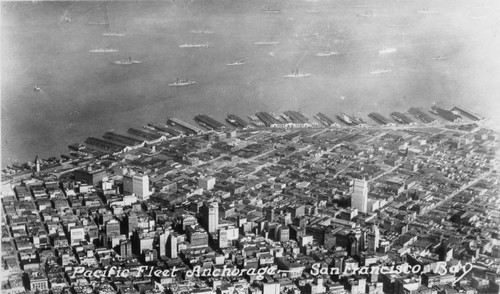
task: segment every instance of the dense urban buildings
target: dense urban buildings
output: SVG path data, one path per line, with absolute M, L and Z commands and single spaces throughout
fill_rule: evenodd
M 413 108 L 410 112 L 423 121 L 438 121 L 431 124 L 409 122 L 409 114 L 397 113 L 392 124 L 344 126 L 323 114 L 316 115 L 317 121 L 299 112 L 286 112 L 284 116 L 260 111 L 256 116 L 262 123 L 245 124 L 238 116 L 237 128 L 221 127 L 203 115 L 202 124 L 214 123 L 205 131 L 176 119 L 168 119 L 170 125 L 150 124 L 132 134 L 106 133 L 104 138 L 70 146 L 71 156 L 47 160 L 39 158 L 18 168 L 13 166 L 3 171 L 2 263 L 4 268 L 1 290 L 7 293 L 383 293 L 499 293 L 500 260 L 499 225 L 498 136 L 473 116 L 451 121 L 449 113 L 440 110 L 436 116 Z

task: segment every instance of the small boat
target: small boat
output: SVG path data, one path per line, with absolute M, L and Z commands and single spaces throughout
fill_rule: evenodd
M 41 92 L 41 88 L 37 85 L 35 85 L 34 90 L 36 92 Z

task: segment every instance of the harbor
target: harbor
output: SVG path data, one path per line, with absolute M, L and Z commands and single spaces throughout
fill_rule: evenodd
M 234 130 L 285 129 L 344 129 L 348 128 L 357 129 L 375 129 L 384 128 L 393 129 L 413 127 L 420 128 L 428 126 L 437 127 L 444 127 L 448 125 L 464 125 L 469 126 L 486 121 L 487 119 L 477 114 L 472 114 L 462 107 L 454 106 L 448 110 L 437 106 L 432 106 L 428 112 L 420 108 L 409 108 L 407 113 L 392 112 L 390 116 L 392 120 L 379 113 L 373 112 L 367 114 L 365 118 L 371 118 L 373 123 L 367 122 L 361 113 L 349 114 L 341 112 L 333 118 L 323 113 L 316 113 L 312 117 L 300 111 L 288 110 L 280 114 L 273 112 L 261 111 L 248 115 L 248 121 L 237 115 L 229 114 L 225 117 L 226 124 L 207 114 L 200 114 L 193 117 L 193 121 L 201 127 L 197 127 L 190 123 L 176 118 L 169 118 L 163 123 L 155 123 L 151 122 L 141 128 L 133 127 L 128 129 L 124 135 L 119 132 L 106 132 L 101 138 L 91 137 L 87 138 L 83 144 L 78 144 L 80 154 L 99 156 L 108 155 L 142 147 L 146 144 L 182 138 L 186 136 L 196 136 L 211 133 L 224 132 Z M 462 117 L 451 112 L 458 109 L 467 114 Z M 71 144 L 68 148 L 72 149 L 75 144 Z M 414 117 L 418 122 L 412 120 L 410 116 Z M 64 153 L 64 157 L 72 157 Z
M 499 50 L 487 51 L 493 44 L 474 48 L 475 40 L 484 40 L 491 32 L 485 24 L 490 19 L 472 20 L 467 16 L 470 27 L 454 21 L 448 24 L 453 30 L 436 30 L 436 35 L 427 40 L 426 34 L 434 29 L 424 25 L 419 19 L 434 20 L 439 14 L 418 14 L 426 6 L 394 4 L 406 17 L 404 21 L 389 13 L 385 14 L 378 9 L 386 4 L 377 0 L 367 6 L 342 3 L 344 20 L 339 20 L 340 10 L 333 10 L 328 3 L 275 4 L 238 2 L 224 12 L 212 9 L 214 4 L 195 1 L 184 6 L 179 2 L 171 3 L 135 2 L 127 4 L 78 2 L 73 4 L 40 2 L 6 3 L 4 21 L 22 29 L 11 35 L 6 32 L 6 41 L 17 45 L 5 48 L 5 68 L 16 75 L 4 75 L 2 80 L 11 86 L 2 89 L 2 133 L 10 139 L 4 142 L 2 162 L 8 164 L 32 159 L 34 155 L 65 154 L 66 146 L 90 136 L 97 137 L 114 128 L 124 130 L 153 121 L 164 123 L 164 117 L 176 117 L 188 122 L 197 114 L 204 113 L 224 122 L 228 113 L 237 115 L 250 123 L 247 116 L 259 111 L 283 112 L 293 108 L 312 115 L 321 112 L 345 127 L 336 117 L 341 111 L 351 116 L 360 111 L 368 123 L 374 123 L 366 114 L 377 111 L 390 120 L 391 111 L 405 112 L 408 104 L 427 110 L 432 103 L 446 100 L 487 117 L 496 117 L 491 113 L 500 107 L 487 107 L 485 114 L 481 106 L 497 103 L 494 89 L 485 89 L 479 81 L 468 83 L 456 82 L 465 75 L 474 81 L 477 76 L 472 67 L 457 64 L 473 57 L 475 68 L 481 68 L 483 58 Z M 244 25 L 234 20 L 227 23 L 218 22 L 225 13 L 246 12 L 248 24 Z M 366 33 L 366 24 L 378 24 L 387 38 L 364 37 Z M 454 52 L 451 44 L 462 44 L 467 50 Z M 407 32 L 415 24 L 419 33 L 412 35 Z M 33 15 L 29 22 L 23 22 L 24 15 Z M 446 44 L 436 41 L 442 39 L 454 40 Z M 450 32 L 459 32 L 465 35 L 459 37 Z M 33 48 L 21 45 L 34 42 Z M 477 103 L 471 101 L 472 96 L 477 97 Z M 42 125 L 45 132 L 36 131 Z M 357 17 L 358 13 L 371 17 Z M 409 114 L 414 121 L 422 121 Z M 440 10 L 429 6 L 429 11 Z

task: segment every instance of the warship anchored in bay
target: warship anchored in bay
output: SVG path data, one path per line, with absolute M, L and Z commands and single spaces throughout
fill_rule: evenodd
M 169 84 L 170 87 L 179 87 L 192 85 L 196 84 L 196 81 L 191 81 L 187 79 L 182 80 L 176 79 L 177 80 L 173 83 Z
M 283 78 L 300 78 L 309 77 L 313 75 L 309 73 L 299 73 L 299 70 L 297 69 L 294 70 L 293 69 L 291 74 L 284 75 Z
M 93 49 L 88 51 L 91 53 L 115 53 L 119 51 L 115 49 L 100 48 L 98 49 Z
M 208 43 L 187 43 L 179 45 L 180 48 L 207 48 L 209 47 Z
M 120 65 L 127 65 L 138 64 L 142 63 L 141 61 L 135 60 L 134 60 L 130 57 L 127 59 L 123 59 L 115 61 L 114 63 Z

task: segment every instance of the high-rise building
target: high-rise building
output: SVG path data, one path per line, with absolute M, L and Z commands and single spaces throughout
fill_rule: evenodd
M 147 232 L 147 233 L 140 230 L 136 230 L 133 234 L 131 239 L 133 248 L 132 247 L 132 252 L 137 255 L 138 255 L 142 254 L 144 250 L 153 250 L 154 248 L 153 244 L 154 246 L 155 233 L 153 232 Z
M 186 233 L 188 241 L 191 245 L 191 248 L 196 247 L 203 247 L 208 246 L 208 235 L 206 231 L 204 231 L 201 227 L 197 227 L 189 226 L 186 229 Z
M 218 209 L 218 203 L 214 201 L 210 202 L 206 201 L 203 205 L 200 210 L 202 215 L 203 224 L 206 230 L 210 233 L 216 232 L 218 228 L 218 220 L 219 216 Z
M 40 172 L 40 163 L 38 157 L 39 156 L 36 156 L 35 161 L 35 170 L 36 172 Z
M 208 191 L 213 189 L 215 185 L 216 181 L 216 178 L 212 177 L 208 177 L 206 178 L 200 178 L 198 182 L 198 186 L 203 189 Z
M 353 256 L 358 254 L 359 243 L 355 235 L 356 234 L 351 233 L 349 236 L 347 250 L 348 256 Z
M 102 181 L 106 176 L 106 170 L 102 168 L 94 169 L 90 164 L 86 169 L 76 170 L 73 172 L 76 181 L 82 181 L 90 185 L 97 186 L 101 180 Z
M 264 283 L 262 285 L 262 293 L 265 294 L 279 294 L 280 292 L 280 284 L 281 283 L 277 282 L 272 281 L 274 282 L 270 282 Z
M 197 225 L 198 221 L 197 220 L 194 216 L 188 214 L 182 217 L 182 231 L 185 231 L 188 226 L 193 226 L 193 227 Z
M 177 234 L 175 233 L 173 233 L 169 235 L 167 243 L 167 256 L 170 258 L 174 259 L 178 257 L 177 248 Z
M 120 235 L 120 222 L 119 222 L 116 220 L 112 219 L 112 220 L 107 221 L 105 226 L 106 228 L 106 235 L 109 237 L 117 236 Z
M 273 222 L 275 217 L 275 211 L 274 207 L 267 207 L 264 209 L 265 215 L 266 220 Z
M 278 230 L 278 235 L 277 237 L 278 241 L 283 242 L 289 241 L 289 233 L 290 235 L 289 228 L 287 227 L 281 226 Z
M 85 232 L 84 227 L 80 225 L 76 225 L 76 226 L 71 227 L 70 232 L 70 244 L 71 246 L 79 244 L 80 242 L 85 240 Z
M 128 257 L 132 256 L 132 242 L 129 240 L 121 240 L 120 243 L 120 256 L 124 257 Z
M 377 225 L 373 225 L 372 230 L 372 232 L 368 233 L 367 239 L 368 250 L 374 252 L 376 252 L 379 246 L 380 238 L 380 233 L 379 229 Z
M 167 247 L 167 243 L 169 235 L 169 231 L 167 230 L 159 235 L 159 256 L 162 257 L 166 256 Z
M 237 227 L 229 226 L 231 227 L 226 227 L 222 228 L 219 230 L 218 239 L 218 244 L 219 248 L 225 248 L 230 246 L 231 245 L 231 241 L 236 240 L 239 238 L 239 230 Z
M 359 210 L 358 211 L 363 213 L 367 213 L 368 193 L 368 182 L 364 180 L 360 180 L 356 179 L 354 181 L 353 187 L 353 191 L 351 199 L 351 208 L 355 208 Z
M 134 230 L 138 227 L 139 219 L 138 215 L 136 213 L 132 212 L 131 211 L 127 217 L 127 225 L 128 223 L 127 230 L 128 236 L 131 236 Z
M 222 230 L 219 230 L 218 239 L 218 244 L 219 248 L 226 248 L 229 246 L 228 237 L 227 239 L 228 231 L 224 229 L 220 229 Z
M 132 175 L 123 175 L 123 187 L 124 193 L 131 193 L 137 195 L 138 199 L 143 201 L 148 200 L 150 195 L 149 186 L 149 178 L 147 175 L 137 174 Z

